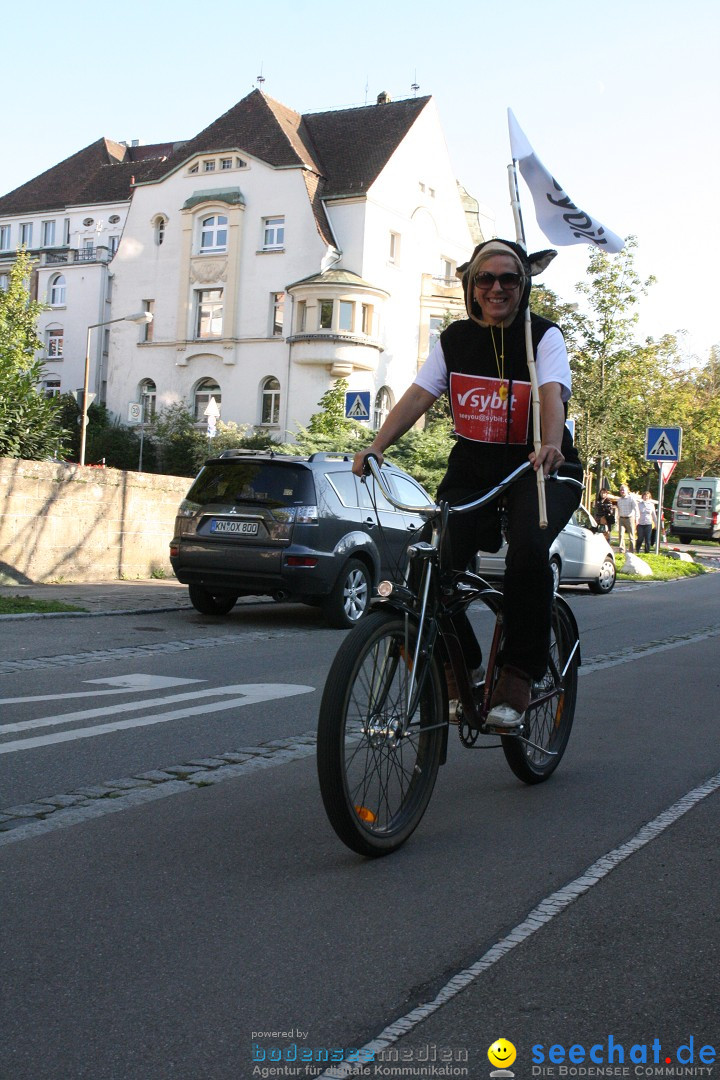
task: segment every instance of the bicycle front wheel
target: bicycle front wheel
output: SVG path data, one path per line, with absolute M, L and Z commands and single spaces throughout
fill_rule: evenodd
M 411 681 L 417 637 L 417 621 L 392 611 L 371 612 L 345 639 L 329 672 L 323 695 L 318 726 L 317 759 L 320 787 L 327 815 L 338 836 L 351 850 L 373 857 L 389 854 L 405 842 L 420 822 L 435 786 L 447 724 L 447 710 L 443 675 L 434 656 L 423 660 Z
M 521 736 L 502 736 L 502 744 L 506 759 L 514 774 L 525 783 L 536 784 L 548 778 L 557 767 L 566 749 L 574 717 L 577 695 L 578 669 L 577 635 L 564 609 L 553 603 L 549 668 L 544 677 L 532 684 L 530 705 L 526 713 Z

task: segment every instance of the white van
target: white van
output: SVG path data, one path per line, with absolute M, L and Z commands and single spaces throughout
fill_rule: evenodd
M 694 538 L 711 539 L 720 539 L 720 477 L 702 477 L 681 479 L 678 484 L 674 498 L 672 512 L 672 529 L 682 543 L 688 543 Z

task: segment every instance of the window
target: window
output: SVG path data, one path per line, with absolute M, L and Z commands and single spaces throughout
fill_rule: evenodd
M 116 252 L 118 247 L 119 241 L 119 235 L 111 235 L 108 240 L 109 251 L 112 258 Z
M 297 332 L 304 332 L 306 329 L 307 305 L 305 300 L 297 302 L 297 324 L 296 328 Z
M 368 336 L 372 336 L 373 307 L 368 304 L 362 304 L 362 333 Z
M 212 252 L 225 251 L 227 247 L 227 216 L 220 214 L 216 214 L 203 219 L 201 223 L 201 235 L 200 252 Z
M 197 384 L 194 395 L 194 417 L 197 422 L 203 422 L 207 420 L 206 411 L 212 399 L 219 408 L 221 401 L 221 393 L 219 385 L 213 379 L 205 378 Z
M 429 328 L 428 351 L 432 350 L 439 339 L 443 329 L 444 317 L 430 316 L 429 323 Z
M 50 285 L 50 305 L 54 307 L 66 305 L 66 279 L 61 273 L 51 278 Z
M 339 300 L 339 330 L 352 331 L 354 327 L 354 303 L 347 301 Z
M 5 251 L 10 250 L 11 232 L 11 225 L 2 225 L 0 228 L 0 250 Z
M 0 276 L 0 292 L 7 292 L 9 287 L 9 275 L 3 272 Z
M 60 359 L 63 355 L 64 343 L 64 332 L 62 328 L 55 328 L 47 330 L 47 337 L 46 352 L 48 358 Z
M 325 300 L 320 302 L 319 309 L 319 328 L 324 329 L 332 329 L 333 301 L 331 300 Z
M 108 219 L 109 224 L 114 225 L 120 223 L 120 216 L 116 214 L 112 214 Z
M 32 223 L 21 223 L 20 228 L 20 245 L 28 248 L 32 247 L 32 237 L 33 227 Z
M 442 257 L 440 261 L 440 269 L 439 276 L 444 282 L 450 285 L 455 284 L 455 268 L 454 263 L 450 260 Z
M 189 168 L 188 173 L 192 175 L 198 173 L 199 171 L 199 165 L 197 162 L 196 164 Z
M 400 245 L 400 235 L 394 232 L 391 232 L 389 242 L 389 261 L 393 263 L 399 263 Z
M 263 219 L 263 250 L 279 249 L 284 247 L 285 217 L 269 217 Z
M 156 245 L 161 246 L 164 240 L 167 220 L 163 215 L 157 215 L 154 221 L 154 240 Z
M 42 392 L 45 397 L 50 398 L 58 397 L 60 395 L 61 381 L 57 375 L 48 372 L 42 382 Z
M 222 336 L 223 322 L 223 288 L 198 290 L 197 294 L 196 333 L 196 338 L 218 338 Z
M 233 158 L 220 158 L 220 170 L 229 170 L 233 168 Z
M 399 474 L 392 474 L 392 484 L 397 494 L 399 501 L 412 506 L 416 506 L 420 505 L 424 506 L 433 505 L 429 501 L 427 494 L 409 477 L 406 477 Z
M 148 422 L 155 416 L 156 410 L 156 385 L 154 381 L 150 379 L 145 379 L 140 383 L 139 390 L 139 399 L 142 411 L 141 410 L 142 423 Z
M 272 327 L 271 332 L 273 336 L 282 336 L 283 332 L 284 306 L 285 292 L 271 293 L 271 304 L 272 314 L 271 312 Z
M 55 220 L 42 222 L 42 247 L 54 246 L 55 242 Z
M 392 398 L 389 389 L 384 385 L 378 392 L 375 399 L 373 418 L 373 428 L 376 430 L 380 428 L 384 422 L 392 406 Z
M 262 384 L 261 423 L 268 425 L 276 425 L 279 423 L 280 411 L 280 383 L 275 377 L 267 377 Z
M 66 218 L 63 222 L 63 245 L 68 247 L 70 240 L 70 219 Z
M 144 342 L 151 342 L 154 338 L 154 317 L 153 320 L 148 323 L 142 325 Z M 155 303 L 154 299 L 144 299 L 142 302 L 142 310 L 154 315 Z
M 206 173 L 209 172 L 215 171 L 216 165 L 215 160 L 207 160 L 203 162 L 203 168 Z

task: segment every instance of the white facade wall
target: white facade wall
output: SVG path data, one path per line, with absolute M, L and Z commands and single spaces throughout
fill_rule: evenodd
M 37 275 L 37 299 L 47 307 L 38 320 L 37 329 L 45 347 L 41 355 L 45 362 L 45 378 L 60 381 L 59 393 L 68 393 L 83 386 L 88 326 L 110 318 L 109 273 L 113 245 L 120 242 L 129 202 L 110 204 L 92 204 L 0 218 L 0 225 L 10 225 L 10 249 L 0 253 L 0 272 L 8 273 L 21 238 L 21 224 L 32 223 L 32 246 L 29 250 Z M 106 360 L 102 330 L 91 335 L 91 391 L 101 395 L 103 366 Z M 63 331 L 62 356 L 49 356 L 47 350 L 50 329 Z M 65 303 L 52 305 L 52 284 L 59 274 L 65 278 Z M 43 246 L 49 232 L 44 227 L 45 223 L 54 223 L 52 238 Z M 86 259 L 83 253 L 89 245 L 95 256 Z M 68 260 L 64 262 L 53 261 L 58 256 Z
M 262 381 L 273 376 L 280 384 L 281 401 L 287 403 L 288 347 L 283 337 L 272 336 L 272 294 L 284 292 L 288 283 L 318 271 L 327 249 L 317 231 L 301 169 L 276 170 L 246 156 L 247 168 L 189 175 L 188 164 L 160 183 L 138 186 L 114 267 L 113 312 L 137 311 L 145 300 L 154 303 L 153 342 L 138 344 L 136 327 L 120 325 L 108 388 L 108 407 L 123 417 L 129 401 L 137 400 L 140 381 L 150 378 L 157 386 L 157 408 L 181 401 L 191 408 L 198 381 L 210 378 L 221 388 L 221 420 L 251 425 L 259 423 Z M 194 294 L 199 288 L 223 288 L 223 329 L 221 339 L 196 340 Z M 197 255 L 200 219 L 218 213 L 229 217 L 227 252 Z M 262 251 L 263 219 L 284 216 L 285 238 L 283 250 Z M 215 199 L 211 192 L 239 188 L 244 203 L 238 207 Z M 162 245 L 156 244 L 156 224 L 159 213 L 167 219 Z M 185 211 L 185 202 L 203 192 L 206 200 Z M 286 297 L 284 320 L 290 326 L 290 302 Z
M 435 105 L 430 101 L 371 188 L 360 218 L 354 201 L 345 206 L 334 204 L 330 212 L 343 248 L 342 264 L 389 293 L 391 299 L 381 309 L 380 335 L 384 348 L 372 388 L 365 379 L 351 379 L 351 388 L 377 390 L 385 384 L 396 401 L 415 377 L 419 362 L 425 358 L 427 339 L 427 313 L 421 303 L 423 275 L 441 275 L 441 257 L 451 261 L 454 267 L 467 259 L 473 247 Z M 436 303 L 437 316 L 444 316 L 448 303 Z M 348 250 L 362 261 L 349 267 Z M 395 258 L 391 258 L 390 235 L 395 233 Z M 351 245 L 345 245 L 346 225 Z

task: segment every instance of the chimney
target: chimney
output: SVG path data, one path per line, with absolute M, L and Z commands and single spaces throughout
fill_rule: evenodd
M 386 91 L 382 91 L 377 97 L 377 104 L 383 104 L 390 103 L 392 99 Z

